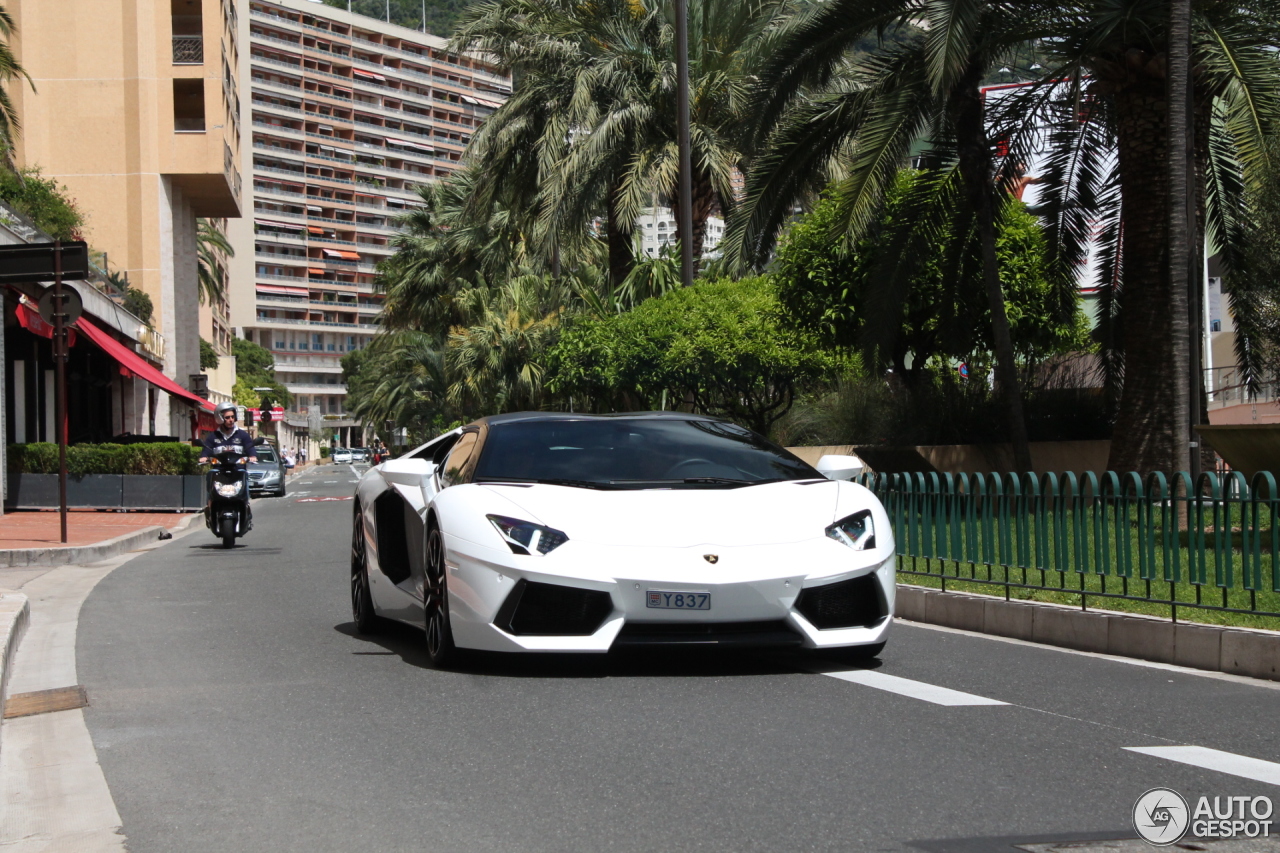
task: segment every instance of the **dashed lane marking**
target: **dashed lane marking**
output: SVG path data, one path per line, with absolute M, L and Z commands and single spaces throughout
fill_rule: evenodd
M 1280 787 L 1280 764 L 1199 746 L 1164 746 L 1160 747 L 1124 747 L 1125 750 L 1224 773 Z
M 300 498 L 294 502 L 321 502 L 344 501 L 348 501 L 353 500 L 353 496 L 324 496 L 320 497 L 312 497 Z
M 812 668 L 815 672 L 845 681 L 944 706 L 995 706 L 1010 704 L 1005 702 L 871 670 L 859 669 L 839 669 L 819 666 Z

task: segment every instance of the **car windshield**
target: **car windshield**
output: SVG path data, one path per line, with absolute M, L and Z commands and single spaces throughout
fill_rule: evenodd
M 253 450 L 259 462 L 268 463 L 273 463 L 278 461 L 274 448 L 268 445 L 259 445 Z
M 791 454 L 749 430 L 733 424 L 711 421 L 648 418 L 644 419 L 579 419 L 518 421 L 491 425 L 473 477 L 476 482 L 542 482 L 593 488 L 724 488 L 779 481 L 822 478 L 814 469 Z

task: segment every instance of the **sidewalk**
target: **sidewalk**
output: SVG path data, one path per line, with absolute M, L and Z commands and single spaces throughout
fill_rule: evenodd
M 90 545 L 149 527 L 158 526 L 170 529 L 184 522 L 189 513 L 171 512 L 116 512 L 73 510 L 68 512 L 68 542 L 62 543 L 60 537 L 60 513 L 56 511 L 13 511 L 0 517 L 0 550 L 27 549 Z

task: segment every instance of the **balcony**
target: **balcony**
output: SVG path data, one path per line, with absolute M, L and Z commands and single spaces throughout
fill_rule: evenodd
M 174 65 L 204 65 L 203 40 L 202 36 L 196 35 L 174 35 L 172 39 L 172 60 Z

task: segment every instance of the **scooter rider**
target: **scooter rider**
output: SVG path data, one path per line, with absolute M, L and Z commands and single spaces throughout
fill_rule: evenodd
M 215 416 L 221 425 L 206 437 L 202 453 L 198 461 L 203 464 L 211 461 L 211 457 L 220 452 L 229 450 L 246 457 L 248 462 L 258 462 L 252 439 L 246 431 L 236 427 L 237 408 L 233 403 L 226 402 L 216 405 Z

